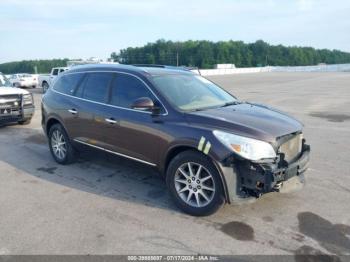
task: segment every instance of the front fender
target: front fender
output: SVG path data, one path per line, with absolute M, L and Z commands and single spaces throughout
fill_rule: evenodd
M 168 149 L 164 155 L 160 165 L 160 169 L 163 174 L 166 174 L 167 169 L 168 165 L 173 157 L 182 152 L 188 150 L 192 150 L 197 151 L 207 156 L 213 163 L 217 169 L 220 176 L 224 191 L 225 200 L 230 203 L 230 199 L 232 199 L 232 192 L 236 193 L 237 183 L 237 175 L 233 172 L 226 172 L 233 167 L 225 167 L 224 160 L 228 158 L 232 153 L 227 150 L 214 136 L 211 132 L 200 132 L 196 137 L 196 139 L 183 138 L 177 139 L 170 143 Z

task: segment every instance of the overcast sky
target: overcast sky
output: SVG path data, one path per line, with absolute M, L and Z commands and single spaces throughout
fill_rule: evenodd
M 214 41 L 225 40 L 242 40 L 246 42 L 252 42 L 262 39 L 272 44 L 307 46 L 335 49 L 350 51 L 350 0 L 197 0 L 63 0 L 0 0 L 0 63 L 5 62 L 32 59 L 57 58 L 87 58 L 91 57 L 106 58 L 114 51 L 118 52 L 122 48 L 133 46 L 140 46 L 161 38 L 169 40 L 210 40 Z

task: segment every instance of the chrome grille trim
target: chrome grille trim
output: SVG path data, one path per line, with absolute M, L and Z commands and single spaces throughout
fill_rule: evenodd
M 1 96 L 0 97 L 0 110 L 4 109 L 6 110 L 10 110 L 11 114 L 14 115 L 19 115 L 20 113 L 22 101 L 21 103 L 21 95 L 3 95 Z M 8 116 L 6 113 L 5 115 L 0 113 L 1 117 L 4 118 L 8 118 Z

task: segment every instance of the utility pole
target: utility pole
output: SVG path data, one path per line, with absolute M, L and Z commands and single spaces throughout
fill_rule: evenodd
M 179 42 L 178 41 L 176 47 L 177 45 L 176 51 L 177 49 L 176 54 L 176 64 L 178 68 L 179 64 Z

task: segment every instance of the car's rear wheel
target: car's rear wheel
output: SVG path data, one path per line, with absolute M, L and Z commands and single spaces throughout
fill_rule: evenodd
M 47 82 L 46 82 L 42 83 L 43 94 L 44 93 L 46 93 L 47 89 L 48 91 L 49 85 Z
M 70 140 L 63 127 L 59 124 L 55 124 L 50 128 L 49 135 L 49 145 L 51 153 L 56 162 L 63 165 L 68 164 L 74 162 L 76 153 L 72 145 L 71 144 Z
M 176 156 L 170 163 L 167 172 L 167 185 L 174 200 L 177 206 L 187 213 L 196 216 L 203 216 L 212 214 L 218 210 L 224 203 L 224 198 L 223 189 L 219 173 L 214 165 L 209 158 L 198 152 L 192 151 L 185 151 Z

